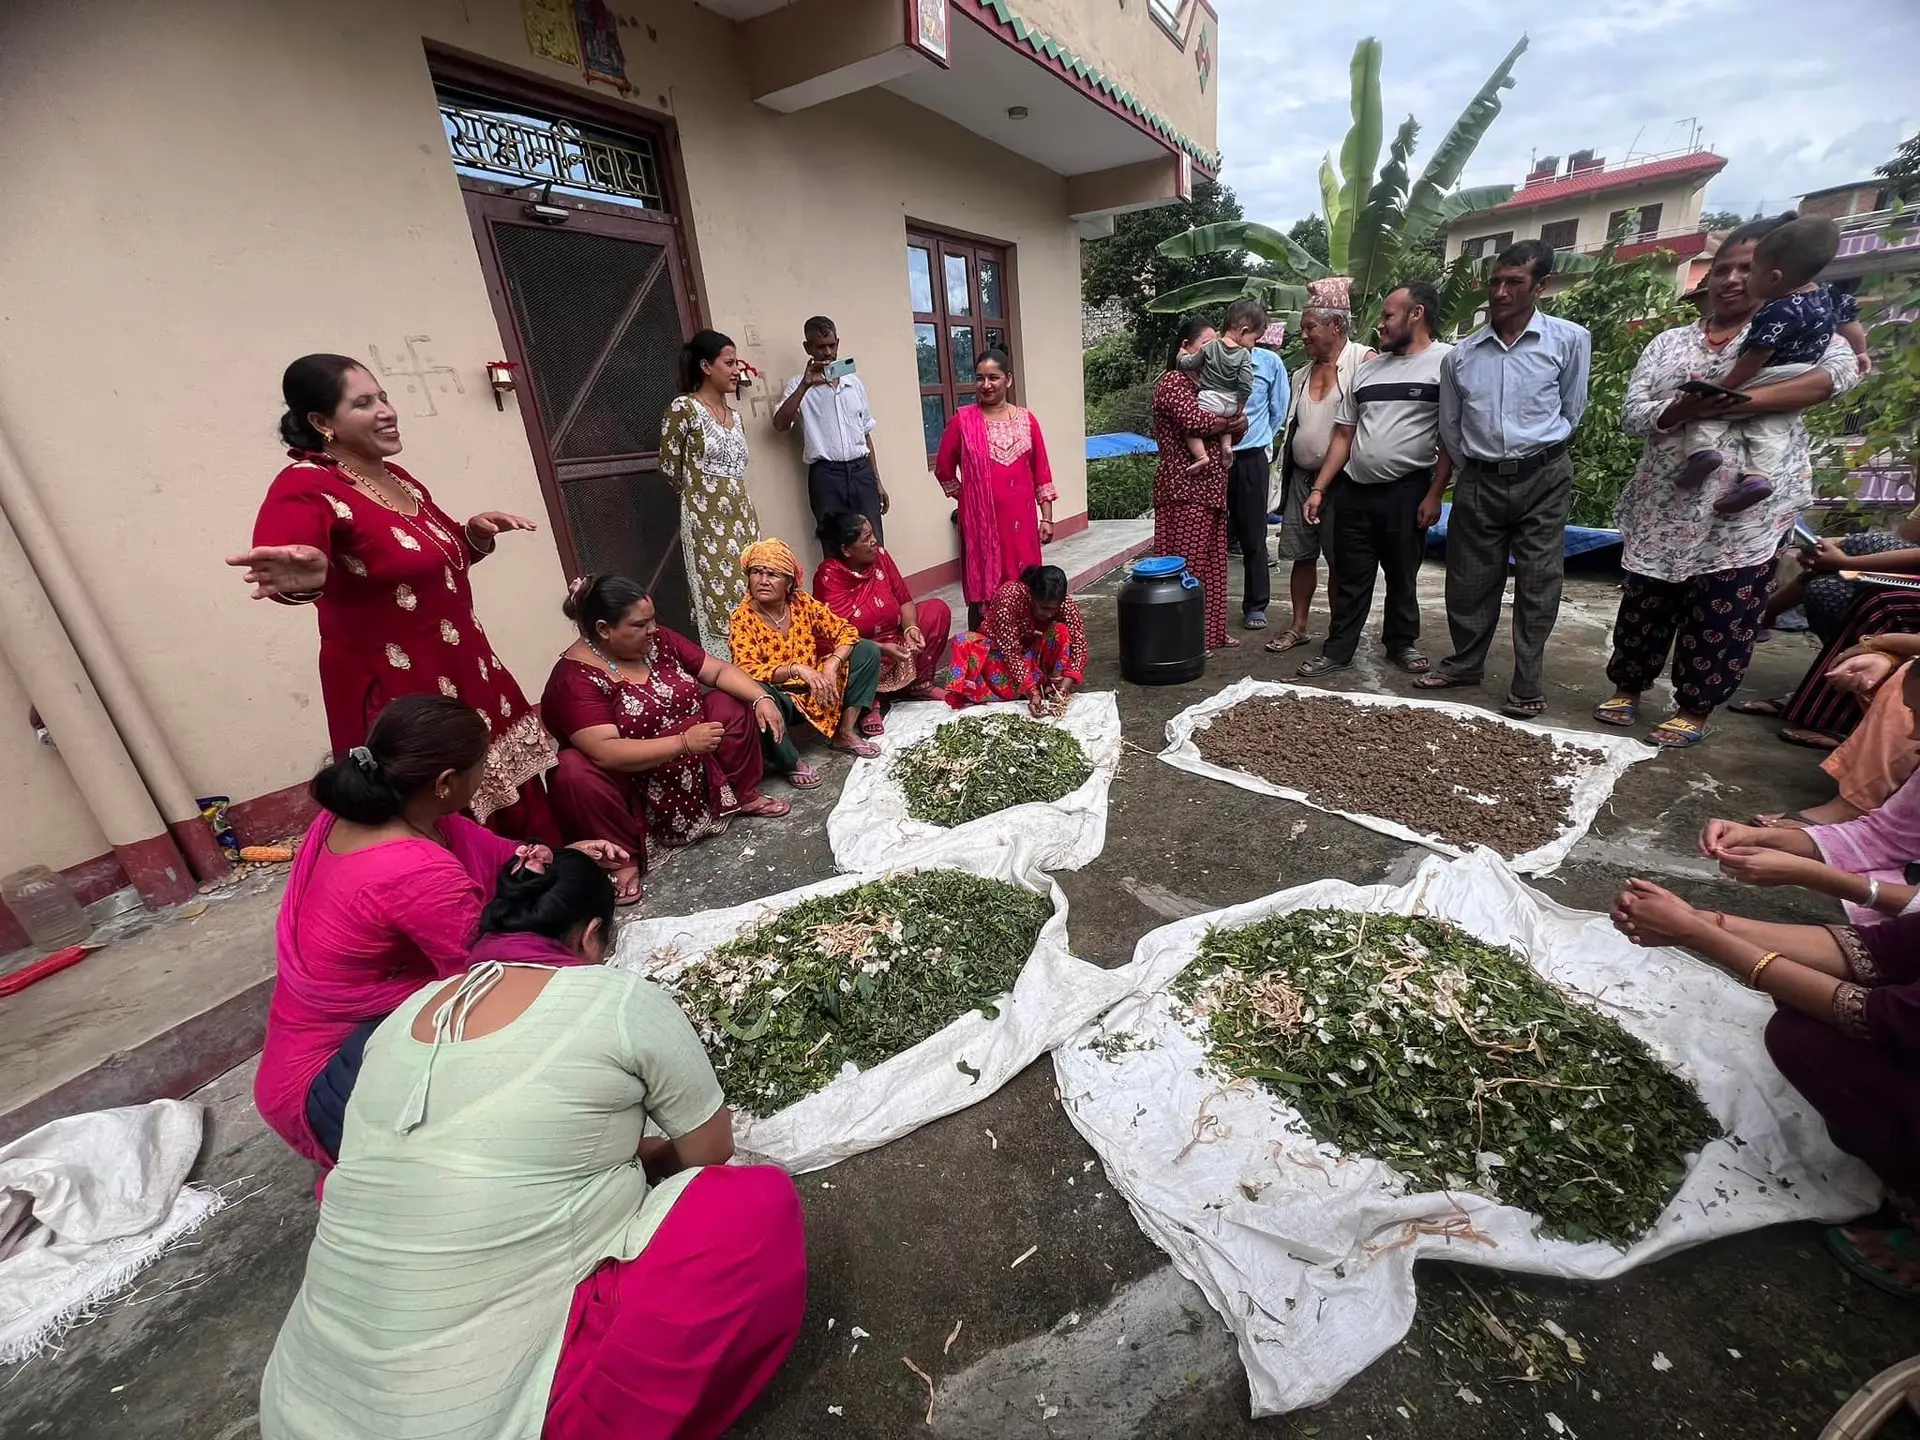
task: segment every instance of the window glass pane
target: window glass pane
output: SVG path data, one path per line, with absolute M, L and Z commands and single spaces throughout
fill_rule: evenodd
M 957 382 L 970 381 L 973 375 L 975 360 L 974 328 L 970 326 L 954 326 L 950 332 L 954 375 Z
M 1663 204 L 1656 203 L 1640 207 L 1640 234 L 1645 235 L 1653 235 L 1659 233 Z
M 983 315 L 998 317 L 1006 315 L 1003 301 L 999 261 L 983 257 L 979 261 L 981 307 Z
M 986 348 L 1007 351 L 1006 331 L 996 328 L 990 328 L 985 331 Z
M 938 326 L 928 323 L 915 323 L 914 328 L 918 377 L 918 383 L 924 386 L 941 384 L 938 336 Z
M 909 245 L 908 250 L 908 262 L 912 311 L 918 313 L 934 313 L 934 304 L 930 254 L 925 248 Z
M 944 259 L 947 308 L 950 315 L 971 315 L 970 281 L 967 257 L 959 255 L 946 255 Z
M 962 407 L 977 404 L 977 393 L 971 392 L 960 395 L 958 404 Z
M 946 421 L 943 397 L 938 395 L 921 395 L 921 402 L 924 441 L 926 452 L 931 454 L 938 450 L 945 429 Z

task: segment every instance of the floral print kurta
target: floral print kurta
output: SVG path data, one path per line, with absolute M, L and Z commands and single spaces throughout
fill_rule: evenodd
M 707 652 L 723 660 L 730 659 L 728 645 L 729 614 L 742 590 L 738 554 L 761 537 L 756 512 L 745 485 L 749 452 L 741 416 L 734 414 L 731 426 L 722 426 L 693 394 L 681 394 L 668 405 L 663 421 L 659 462 L 662 475 L 681 495 L 681 544 L 700 644 Z
M 791 591 L 787 626 L 783 632 L 768 622 L 749 600 L 743 600 L 731 615 L 730 638 L 734 664 L 757 682 L 773 684 L 773 673 L 782 666 L 795 664 L 817 669 L 840 646 L 851 646 L 861 639 L 855 626 L 799 587 L 796 581 Z M 829 707 L 819 704 L 809 692 L 795 688 L 791 693 L 797 707 L 823 735 L 831 737 L 836 733 L 843 706 L 837 698 Z M 838 674 L 840 692 L 844 694 L 847 671 L 843 665 Z
M 258 514 L 253 537 L 255 546 L 311 545 L 328 556 L 329 574 L 316 606 L 320 635 L 319 671 L 332 751 L 337 757 L 363 742 L 373 721 L 391 700 L 406 694 L 436 693 L 464 700 L 486 719 L 493 737 L 485 777 L 471 807 L 478 821 L 517 803 L 520 787 L 555 764 L 555 748 L 537 713 L 494 652 L 474 609 L 468 568 L 483 556 L 466 538 L 464 527 L 437 506 L 423 487 L 396 464 L 386 467 L 417 508 L 409 517 L 357 488 L 327 457 L 300 455 L 274 479 Z
M 1686 427 L 1660 432 L 1655 424 L 1683 381 L 1694 377 L 1717 383 L 1732 368 L 1746 332 L 1742 330 L 1718 348 L 1707 343 L 1704 325 L 1697 323 L 1665 331 L 1650 341 L 1631 375 L 1622 405 L 1621 426 L 1626 435 L 1647 437 L 1638 468 L 1617 502 L 1614 522 L 1624 533 L 1623 569 L 1669 583 L 1757 564 L 1773 556 L 1797 514 L 1812 499 L 1812 470 L 1806 431 L 1799 416 L 1792 417 L 1787 466 L 1771 476 L 1775 489 L 1769 499 L 1728 517 L 1715 514 L 1711 504 L 1720 492 L 1714 485 L 1685 489 L 1674 482 L 1687 457 Z M 1832 378 L 1836 398 L 1858 382 L 1857 362 L 1847 342 L 1835 336 L 1820 364 Z

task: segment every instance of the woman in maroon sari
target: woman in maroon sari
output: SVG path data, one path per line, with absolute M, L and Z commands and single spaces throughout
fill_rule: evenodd
M 399 695 L 436 693 L 465 701 L 487 720 L 491 737 L 483 778 L 471 801 L 473 818 L 508 836 L 550 841 L 557 838 L 541 777 L 554 763 L 553 743 L 513 678 L 495 655 L 475 612 L 469 568 L 493 552 L 499 533 L 538 529 L 532 521 L 506 512 L 482 511 L 461 525 L 446 514 L 411 475 L 387 460 L 402 450 L 396 414 L 376 377 L 350 357 L 314 353 L 289 364 L 281 382 L 287 408 L 279 427 L 294 461 L 276 476 L 258 513 L 251 550 L 228 558 L 254 587 L 254 598 L 315 607 L 320 631 L 319 672 L 332 752 L 337 760 L 364 743 L 373 720 Z
M 823 516 L 817 531 L 825 558 L 815 574 L 814 596 L 843 619 L 852 623 L 862 638 L 875 641 L 884 656 L 877 694 L 915 699 L 935 699 L 934 685 L 951 632 L 951 611 L 945 601 L 932 597 L 916 601 L 891 556 L 880 544 L 870 520 L 859 512 L 835 512 Z M 879 735 L 885 730 L 877 704 L 861 721 L 862 734 Z
M 1166 372 L 1155 385 L 1152 400 L 1153 437 L 1160 450 L 1153 491 L 1155 553 L 1182 557 L 1203 586 L 1205 609 L 1205 646 L 1209 651 L 1240 644 L 1227 633 L 1228 547 L 1227 524 L 1228 468 L 1211 446 L 1208 465 L 1191 472 L 1193 459 L 1186 442 L 1193 435 L 1244 434 L 1246 417 L 1213 415 L 1199 408 L 1199 378 L 1177 367 L 1178 356 L 1195 352 L 1216 335 L 1212 325 L 1191 318 L 1182 325 Z
M 542 711 L 562 746 L 551 786 L 562 833 L 571 840 L 604 839 L 628 851 L 634 863 L 615 872 L 616 896 L 623 906 L 640 901 L 649 851 L 683 846 L 724 830 L 734 815 L 777 817 L 790 813 L 788 802 L 758 794 L 763 768 L 760 731 L 777 743 L 785 730 L 777 707 L 746 674 L 657 623 L 653 602 L 635 581 L 611 574 L 574 581 L 563 609 L 582 636 L 555 663 L 542 698 Z
M 1829 1246 L 1844 1266 L 1872 1284 L 1909 1298 L 1920 1298 L 1920 1245 L 1911 1227 L 1920 1219 L 1920 914 L 1899 914 L 1875 926 L 1771 924 L 1699 909 L 1649 881 L 1633 879 L 1614 905 L 1613 922 L 1635 945 L 1684 947 L 1774 999 L 1778 1008 L 1766 1029 L 1766 1047 L 1779 1071 L 1821 1115 L 1836 1146 L 1863 1161 L 1885 1183 L 1896 1223 L 1881 1227 L 1836 1227 L 1828 1232 Z

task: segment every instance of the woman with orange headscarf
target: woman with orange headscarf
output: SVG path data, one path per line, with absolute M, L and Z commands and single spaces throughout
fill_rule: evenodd
M 800 789 L 820 784 L 818 772 L 801 764 L 795 738 L 806 727 L 818 732 L 831 748 L 867 758 L 879 755 L 878 747 L 860 736 L 860 717 L 875 704 L 883 657 L 875 642 L 861 639 L 856 627 L 801 588 L 802 570 L 793 549 L 778 539 L 763 539 L 742 551 L 740 562 L 747 578 L 747 596 L 731 613 L 728 640 L 734 665 L 761 684 L 781 709 L 787 730 L 781 741 L 765 740 L 769 765 Z

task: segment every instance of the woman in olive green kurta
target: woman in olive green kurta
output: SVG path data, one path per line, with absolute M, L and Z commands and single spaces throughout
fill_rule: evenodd
M 738 391 L 743 364 L 728 336 L 703 329 L 683 349 L 683 392 L 670 403 L 664 415 L 659 462 L 662 475 L 682 496 L 680 538 L 700 644 L 708 653 L 728 661 L 728 622 L 741 590 L 736 557 L 759 538 L 759 521 L 745 484 L 748 455 L 743 419 L 727 402 Z

